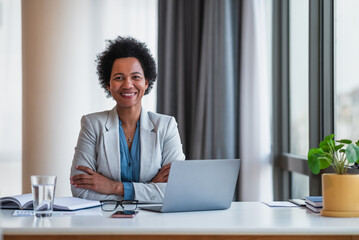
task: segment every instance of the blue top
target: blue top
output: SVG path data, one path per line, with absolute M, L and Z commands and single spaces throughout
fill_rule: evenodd
M 140 152 L 139 129 L 139 121 L 137 122 L 136 129 L 133 139 L 131 149 L 131 153 L 128 147 L 127 140 L 122 127 L 122 122 L 123 121 L 119 120 L 119 128 L 120 148 L 121 170 L 121 180 L 123 184 L 124 188 L 124 200 L 133 200 L 135 197 L 134 188 L 132 182 L 139 182 L 140 166 Z

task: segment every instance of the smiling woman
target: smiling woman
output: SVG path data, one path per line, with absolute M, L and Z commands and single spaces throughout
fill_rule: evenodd
M 184 160 L 184 156 L 176 122 L 173 117 L 146 111 L 142 106 L 142 97 L 149 93 L 157 75 L 155 62 L 146 45 L 132 38 L 119 37 L 113 41 L 108 41 L 107 49 L 98 56 L 97 67 L 100 83 L 107 93 L 116 101 L 116 105 L 112 110 L 108 111 L 90 114 L 82 117 L 81 128 L 71 170 L 71 176 L 72 192 L 74 196 L 84 198 L 98 200 L 131 200 L 135 199 L 142 202 L 162 202 L 171 162 L 175 160 Z

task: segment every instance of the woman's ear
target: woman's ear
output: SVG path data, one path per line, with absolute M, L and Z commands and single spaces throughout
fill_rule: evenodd
M 149 82 L 146 78 L 145 83 L 146 91 L 149 85 Z

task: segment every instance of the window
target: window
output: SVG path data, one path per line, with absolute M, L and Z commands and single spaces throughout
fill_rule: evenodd
M 335 94 L 335 133 L 337 139 L 344 139 L 358 140 L 359 136 L 359 51 L 359 31 L 357 31 L 355 26 L 359 26 L 359 15 L 357 14 L 359 10 L 359 1 L 355 0 L 349 0 L 343 1 L 337 0 L 335 3 L 335 9 L 334 13 L 335 20 L 334 29 L 335 33 L 334 50 L 334 58 Z
M 309 35 L 308 37 L 309 29 L 309 4 L 308 0 L 290 0 L 289 5 L 290 10 L 289 21 L 289 30 L 290 34 L 289 39 L 289 73 L 290 71 L 289 82 L 290 94 L 289 92 L 290 103 L 289 107 L 290 111 L 290 153 L 306 156 L 309 145 L 309 121 L 308 114 L 309 110 L 308 103 L 308 64 L 309 60 L 308 56 L 309 48 Z
M 289 132 L 290 140 L 289 152 L 298 155 L 306 156 L 309 146 L 309 112 L 308 97 L 309 59 L 308 55 L 309 51 L 309 4 L 308 0 L 290 0 L 289 3 L 289 84 L 289 94 L 290 104 L 289 102 L 290 124 Z M 303 198 L 309 195 L 309 177 L 300 173 L 292 172 L 291 175 L 291 185 L 290 198 Z
M 334 114 L 333 39 L 333 0 L 324 1 L 276 0 L 273 3 L 274 14 L 273 31 L 273 52 L 278 52 L 273 61 L 274 66 L 273 71 L 274 86 L 273 91 L 273 107 L 274 153 L 276 164 L 275 170 L 277 178 L 273 180 L 276 184 L 274 195 L 278 200 L 286 200 L 290 198 L 302 198 L 308 195 L 321 195 L 321 184 L 320 175 L 312 175 L 308 167 L 306 156 L 309 148 L 318 146 L 323 137 L 334 131 Z
M 0 0 L 0 134 L 0 195 L 11 195 L 21 193 L 21 165 L 22 133 L 22 123 L 21 119 L 22 113 L 21 107 L 22 103 L 22 75 L 21 52 L 21 0 L 8 1 Z M 10 178 L 12 184 L 8 184 Z

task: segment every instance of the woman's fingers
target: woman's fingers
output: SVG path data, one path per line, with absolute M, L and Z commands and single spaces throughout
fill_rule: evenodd
M 171 164 L 166 164 L 168 165 L 163 166 L 152 180 L 152 182 L 158 183 L 163 182 L 167 182 L 168 180 L 168 178 L 170 170 Z
M 167 165 L 163 167 L 160 171 L 161 172 L 164 174 L 167 174 L 168 175 L 170 171 L 170 163 L 169 166 Z
M 97 172 L 95 172 L 89 168 L 84 166 L 76 166 L 76 170 L 77 169 L 86 173 L 88 174 L 79 174 L 74 176 L 70 178 L 70 183 L 75 186 L 80 188 L 92 189 L 92 187 L 90 188 L 88 187 L 91 186 L 93 186 L 94 182 L 94 177 L 96 173 Z
M 71 180 L 76 180 L 87 179 L 91 178 L 91 175 L 85 174 L 78 174 L 80 175 L 76 175 L 72 177 L 71 176 Z
M 168 169 L 168 172 L 171 166 L 171 163 L 170 163 L 165 165 L 160 169 L 160 173 L 162 171 L 167 171 Z
M 94 183 L 93 179 L 89 178 L 91 179 L 83 178 L 79 178 L 81 179 L 72 179 L 71 183 L 75 185 L 84 184 L 89 185 L 87 184 L 92 184 Z
M 72 185 L 76 186 L 75 187 L 84 189 L 93 190 L 94 190 L 95 186 L 91 183 L 88 184 L 84 183 L 77 183 Z

